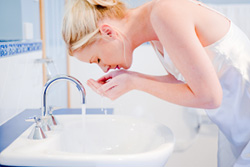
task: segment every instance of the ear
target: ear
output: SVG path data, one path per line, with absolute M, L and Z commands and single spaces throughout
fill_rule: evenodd
M 100 31 L 102 35 L 106 35 L 112 38 L 112 39 L 116 39 L 117 35 L 116 31 L 109 25 L 105 24 L 102 24 L 100 27 Z

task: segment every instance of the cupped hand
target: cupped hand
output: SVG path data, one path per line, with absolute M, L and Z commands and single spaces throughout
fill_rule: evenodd
M 125 70 L 118 70 L 116 71 L 110 72 L 110 73 L 100 78 L 96 81 L 92 79 L 89 79 L 87 82 L 88 86 L 90 86 L 95 92 L 112 100 L 114 100 L 121 96 L 122 95 L 130 91 L 131 90 L 135 89 L 134 80 L 135 79 L 137 75 L 136 74 L 138 73 L 134 72 Z

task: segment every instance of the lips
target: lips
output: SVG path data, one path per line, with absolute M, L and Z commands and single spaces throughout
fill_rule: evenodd
M 117 65 L 115 69 L 119 69 L 121 68 Z
M 114 70 L 118 69 L 119 70 L 120 69 L 119 65 L 116 66 L 112 68 L 110 65 L 105 72 L 105 73 L 109 72 L 110 69 L 114 69 Z
M 105 72 L 106 74 L 110 69 L 111 67 L 109 66 Z

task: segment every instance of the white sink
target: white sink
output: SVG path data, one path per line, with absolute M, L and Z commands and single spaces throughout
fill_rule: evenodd
M 164 125 L 141 119 L 137 119 L 132 117 L 111 115 L 88 115 L 84 116 L 80 115 L 58 115 L 56 117 L 60 125 L 56 126 L 53 131 L 47 133 L 48 138 L 43 140 L 31 140 L 27 138 L 33 126 L 28 129 L 20 136 L 8 147 L 2 152 L 0 162 L 2 165 L 23 166 L 63 166 L 110 167 L 164 167 L 174 148 L 174 138 L 172 132 Z

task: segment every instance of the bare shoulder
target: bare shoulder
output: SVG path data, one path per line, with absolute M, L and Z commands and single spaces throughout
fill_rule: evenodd
M 153 0 L 154 4 L 154 8 L 159 9 L 161 7 L 167 7 L 165 8 L 169 7 L 170 10 L 172 7 L 179 6 L 184 6 L 180 4 L 184 4 L 182 3 L 188 0 Z
M 190 18 L 191 16 L 188 0 L 154 0 L 150 17 L 150 19 L 153 24 L 155 23 L 160 24 L 165 23 L 171 23 L 178 21 L 184 21 Z

